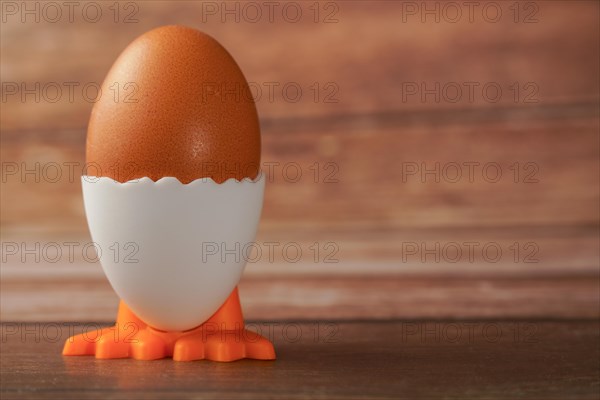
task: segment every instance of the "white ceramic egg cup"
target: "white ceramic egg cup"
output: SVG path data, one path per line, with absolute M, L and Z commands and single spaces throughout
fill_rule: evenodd
M 82 183 L 85 209 L 92 238 L 105 274 L 118 295 L 138 317 L 154 328 L 167 331 L 184 331 L 201 325 L 223 304 L 239 282 L 246 263 L 244 254 L 237 254 L 245 245 L 254 241 L 262 208 L 265 183 L 264 174 L 260 174 L 255 180 L 245 179 L 241 181 L 230 179 L 220 184 L 207 177 L 185 184 L 172 177 L 165 177 L 155 182 L 148 178 L 121 183 L 106 177 L 82 176 Z

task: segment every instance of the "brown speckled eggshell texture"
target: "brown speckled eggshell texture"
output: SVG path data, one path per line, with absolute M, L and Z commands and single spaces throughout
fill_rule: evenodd
M 105 176 L 122 182 L 147 176 L 155 181 L 163 177 L 175 177 L 185 184 L 197 179 L 209 177 L 219 183 L 229 179 L 256 178 L 260 168 L 260 129 L 256 108 L 244 76 L 231 55 L 213 38 L 197 30 L 179 26 L 166 26 L 148 32 L 137 39 L 126 48 L 111 68 L 102 86 L 102 94 L 93 108 L 88 129 L 86 152 L 88 175 Z

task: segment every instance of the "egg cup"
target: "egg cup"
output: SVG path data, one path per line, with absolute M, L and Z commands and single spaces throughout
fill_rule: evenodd
M 238 181 L 232 178 L 219 184 L 208 178 L 203 178 L 184 184 L 172 176 L 155 181 L 147 178 L 122 183 L 107 177 L 82 177 L 84 201 L 89 227 L 104 272 L 121 300 L 115 325 L 92 332 L 87 332 L 68 338 L 63 350 L 63 355 L 94 355 L 98 358 L 131 358 L 149 360 L 171 357 L 178 361 L 200 360 L 231 361 L 243 358 L 270 360 L 276 358 L 272 342 L 256 333 L 245 329 L 237 287 L 247 261 L 243 249 L 254 240 L 262 207 L 265 178 L 261 173 L 255 180 L 245 179 Z

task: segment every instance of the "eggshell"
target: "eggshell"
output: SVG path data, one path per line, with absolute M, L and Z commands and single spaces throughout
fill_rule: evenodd
M 180 26 L 166 26 L 151 31 L 138 38 L 127 47 L 113 65 L 102 86 L 102 94 L 94 106 L 89 123 L 86 152 L 88 167 L 86 175 L 109 177 L 120 182 L 146 177 L 155 181 L 163 177 L 175 177 L 185 184 L 199 178 L 208 177 L 219 183 L 229 179 L 255 178 L 259 172 L 260 156 L 260 131 L 257 113 L 246 79 L 230 54 L 214 38 L 196 30 Z

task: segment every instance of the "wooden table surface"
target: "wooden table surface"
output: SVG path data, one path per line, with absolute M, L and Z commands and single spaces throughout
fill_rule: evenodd
M 91 357 L 63 357 L 60 353 L 63 339 L 71 329 L 92 329 L 90 324 L 67 325 L 58 323 L 47 325 L 3 323 L 2 328 L 2 399 L 32 398 L 95 399 L 179 398 L 264 399 L 346 398 L 351 399 L 447 398 L 526 399 L 597 399 L 600 394 L 598 321 L 493 321 L 405 321 L 386 321 L 296 322 L 285 321 L 256 323 L 255 328 L 271 334 L 275 341 L 278 357 L 277 361 L 256 361 L 246 360 L 230 363 L 202 361 L 182 363 L 167 359 L 156 361 L 114 360 L 97 360 Z

